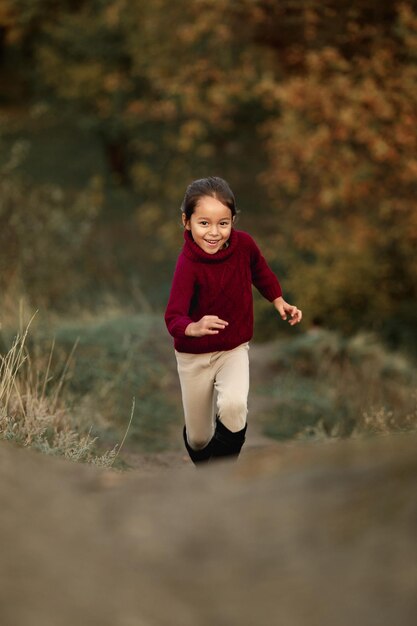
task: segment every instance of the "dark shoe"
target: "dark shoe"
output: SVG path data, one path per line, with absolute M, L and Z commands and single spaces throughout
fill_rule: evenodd
M 190 457 L 194 464 L 198 464 L 203 462 L 207 462 L 211 458 L 212 450 L 212 445 L 213 439 L 203 448 L 198 450 L 194 450 L 188 443 L 186 431 L 186 427 L 184 425 L 183 432 L 183 437 L 185 445 Z
M 245 436 L 247 428 L 247 422 L 244 427 L 244 428 L 239 431 L 235 432 L 230 431 L 220 420 L 218 416 L 216 416 L 216 428 L 215 433 L 211 442 L 212 446 L 211 454 L 212 458 L 227 457 L 238 457 L 245 440 Z

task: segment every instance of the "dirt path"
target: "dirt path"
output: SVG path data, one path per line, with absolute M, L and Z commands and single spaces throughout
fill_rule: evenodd
M 0 623 L 9 626 L 171 626 L 178 623 L 182 626 L 245 626 L 279 624 L 290 626 L 386 626 L 414 626 L 416 610 L 417 561 L 415 531 L 417 511 L 415 494 L 416 462 L 416 436 L 403 436 L 279 444 L 279 454 L 271 447 L 261 453 L 249 445 L 237 464 L 218 463 L 199 471 L 182 462 L 182 453 L 152 455 L 153 471 L 159 462 L 159 475 L 149 476 L 144 470 L 119 473 L 70 462 L 13 446 L 10 442 L 0 442 L 0 495 L 2 506 L 0 521 Z

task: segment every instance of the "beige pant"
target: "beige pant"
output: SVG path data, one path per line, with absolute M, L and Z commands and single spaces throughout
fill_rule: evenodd
M 188 442 L 192 448 L 197 449 L 203 448 L 210 440 L 214 434 L 216 413 L 223 424 L 233 432 L 240 430 L 244 427 L 247 417 L 247 401 L 249 389 L 249 360 L 248 356 L 249 344 L 245 343 L 231 350 L 199 354 L 183 353 L 175 351 L 181 388 Z

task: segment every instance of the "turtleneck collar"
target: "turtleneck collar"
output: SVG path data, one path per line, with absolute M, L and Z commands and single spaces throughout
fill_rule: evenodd
M 236 232 L 232 227 L 227 247 L 220 250 L 214 254 L 210 254 L 206 252 L 196 244 L 192 237 L 191 231 L 184 229 L 184 244 L 183 251 L 186 256 L 192 260 L 205 263 L 217 263 L 226 259 L 232 255 L 236 248 L 237 242 L 237 236 Z

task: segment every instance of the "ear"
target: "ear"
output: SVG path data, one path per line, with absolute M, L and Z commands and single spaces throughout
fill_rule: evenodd
M 188 221 L 184 212 L 182 214 L 182 221 L 184 228 L 188 229 L 186 230 L 191 230 L 190 221 L 189 219 Z

